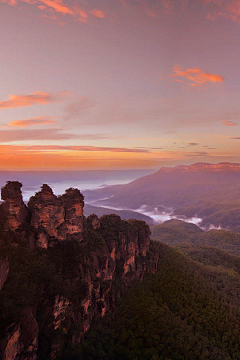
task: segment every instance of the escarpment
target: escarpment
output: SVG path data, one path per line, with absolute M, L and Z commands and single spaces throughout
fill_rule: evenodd
M 109 215 L 98 218 L 95 214 L 85 218 L 83 213 L 84 199 L 79 190 L 70 188 L 61 196 L 56 196 L 48 185 L 44 184 L 39 192 L 29 199 L 28 206 L 23 203 L 21 192 L 21 184 L 17 182 L 8 182 L 2 190 L 2 202 L 0 210 L 5 219 L 1 232 L 1 246 L 3 254 L 1 269 L 2 276 L 1 280 L 0 303 L 2 331 L 0 333 L 0 358 L 7 360 L 54 359 L 60 354 L 64 346 L 81 342 L 86 332 L 90 327 L 94 319 L 103 317 L 107 311 L 113 309 L 133 281 L 142 279 L 145 274 L 156 271 L 158 260 L 158 254 L 149 238 L 150 232 L 149 227 L 142 221 L 135 220 L 123 221 L 119 216 Z

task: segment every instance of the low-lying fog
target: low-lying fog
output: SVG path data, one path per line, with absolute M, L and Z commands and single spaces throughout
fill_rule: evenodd
M 129 209 L 117 207 L 106 206 L 98 205 L 98 201 L 91 203 L 91 205 L 99 206 L 100 207 L 109 208 L 113 210 L 129 210 L 140 213 L 144 215 L 148 216 L 153 219 L 156 225 L 172 219 L 182 220 L 182 221 L 195 224 L 205 231 L 208 231 L 213 229 L 220 230 L 222 229 L 221 226 L 215 227 L 217 226 L 212 225 L 212 224 L 206 227 L 207 226 L 201 226 L 202 218 L 196 216 L 187 218 L 188 217 L 174 215 L 174 209 L 172 208 L 165 208 L 161 205 L 160 205 L 156 207 L 152 207 L 148 205 L 142 205 L 140 208 L 136 209 Z M 103 200 L 105 199 L 100 199 Z
M 128 173 L 122 172 L 121 175 L 122 175 L 120 180 L 118 174 L 115 174 L 109 177 L 109 179 L 104 178 L 104 181 L 102 176 L 93 176 L 94 174 L 88 174 L 87 178 L 83 177 L 81 180 L 77 179 L 59 179 L 59 181 L 51 181 L 54 179 L 49 179 L 50 181 L 45 181 L 53 190 L 54 194 L 59 195 L 63 194 L 67 188 L 71 187 L 80 189 L 84 194 L 84 191 L 89 190 L 100 188 L 111 185 L 125 184 L 137 177 L 135 173 Z M 139 213 L 146 215 L 153 219 L 156 224 L 160 224 L 168 220 L 175 219 L 182 220 L 186 222 L 195 224 L 204 230 L 221 229 L 221 227 L 216 227 L 213 225 L 206 227 L 201 227 L 202 218 L 196 216 L 188 218 L 186 217 L 174 215 L 174 208 L 166 208 L 160 205 L 156 207 L 152 207 L 147 205 L 143 205 L 137 209 L 129 209 L 106 206 L 106 208 L 110 208 L 114 210 L 132 210 Z M 30 197 L 40 190 L 40 184 L 34 181 L 26 185 L 23 179 L 23 186 L 22 190 L 23 196 L 24 201 L 27 203 Z M 105 207 L 98 204 L 98 201 L 94 201 L 89 204 L 94 206 Z
M 90 171 L 54 172 L 0 172 L 0 185 L 1 187 L 5 185 L 6 181 L 20 181 L 23 185 L 22 192 L 24 201 L 27 202 L 31 196 L 35 194 L 35 192 L 39 191 L 42 184 L 45 183 L 51 187 L 56 195 L 62 195 L 69 187 L 77 188 L 82 192 L 87 190 L 91 190 L 113 185 L 125 184 L 135 180 L 135 179 L 153 172 L 154 171 L 146 169 L 148 170 L 115 170 L 101 171 L 94 170 Z

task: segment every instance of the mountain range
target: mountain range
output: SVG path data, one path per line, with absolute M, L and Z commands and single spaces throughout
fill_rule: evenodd
M 159 213 L 166 212 L 183 219 L 194 217 L 199 217 L 202 221 L 201 226 L 206 228 L 212 226 L 233 229 L 240 224 L 238 220 L 240 216 L 240 164 L 228 163 L 211 164 L 205 163 L 198 163 L 188 166 L 181 165 L 173 168 L 169 167 L 164 167 L 152 174 L 137 179 L 127 184 L 121 185 L 109 186 L 101 189 L 84 192 L 86 202 L 92 204 L 99 206 L 107 206 L 122 209 L 130 209 L 136 211 L 141 211 L 147 215 L 154 211 Z

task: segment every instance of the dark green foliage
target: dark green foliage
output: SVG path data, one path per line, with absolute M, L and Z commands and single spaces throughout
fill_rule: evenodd
M 231 256 L 226 259 L 222 267 L 221 277 L 217 268 L 221 258 L 210 268 L 192 262 L 182 255 L 162 244 L 158 244 L 160 256 L 159 268 L 157 273 L 146 278 L 142 284 L 137 284 L 129 292 L 115 312 L 107 315 L 104 319 L 94 325 L 82 344 L 71 349 L 66 349 L 62 355 L 61 359 L 95 360 L 112 360 L 116 359 L 147 360 L 159 359 L 164 360 L 192 360 L 205 359 L 228 360 L 232 359 L 236 360 L 240 358 L 240 347 L 239 343 L 240 329 L 240 312 L 238 305 L 240 294 L 236 292 L 233 297 L 230 293 L 230 288 L 234 288 L 237 284 L 240 290 L 240 276 L 236 272 L 234 277 L 229 271 L 229 263 Z M 225 286 L 221 288 L 218 283 L 222 278 Z
M 130 219 L 137 219 L 145 221 L 146 223 L 150 225 L 154 224 L 154 222 L 152 218 L 143 214 L 134 211 L 128 210 L 114 210 L 114 213 L 119 216 L 123 219 L 127 220 Z M 91 214 L 95 214 L 99 217 L 100 217 L 104 215 L 108 215 L 113 213 L 113 210 L 111 209 L 100 207 L 89 205 L 90 204 L 85 204 L 84 208 L 84 212 L 85 216 L 90 216 Z
M 193 244 L 201 246 L 211 246 L 219 248 L 224 250 L 231 254 L 240 255 L 240 235 L 236 233 L 230 231 L 224 230 L 215 230 L 215 229 L 205 232 L 195 225 L 191 224 L 178 220 L 171 220 L 167 221 L 160 225 L 150 226 L 152 239 L 161 241 L 171 246 L 176 246 L 184 243 Z
M 57 343 L 61 349 L 62 344 L 70 342 L 72 335 L 83 331 L 81 314 L 83 314 L 82 301 L 86 296 L 89 290 L 89 277 L 93 286 L 92 290 L 93 302 L 92 306 L 101 309 L 103 305 L 99 299 L 94 305 L 94 292 L 99 291 L 100 298 L 105 294 L 105 300 L 114 303 L 125 293 L 126 283 L 122 278 L 123 268 L 123 258 L 117 259 L 116 270 L 113 276 L 113 281 L 102 281 L 96 276 L 100 266 L 104 268 L 111 247 L 122 246 L 122 239 L 129 241 L 135 236 L 148 235 L 149 229 L 144 222 L 134 220 L 130 222 L 122 221 L 119 216 L 111 215 L 102 217 L 100 229 L 93 230 L 91 226 L 91 219 L 85 221 L 83 241 L 58 241 L 52 238 L 48 249 L 29 249 L 28 235 L 33 235 L 31 227 L 25 224 L 15 232 L 3 232 L 4 221 L 0 230 L 0 238 L 1 258 L 8 259 L 10 270 L 8 276 L 0 295 L 0 314 L 1 325 L 0 340 L 5 337 L 5 329 L 11 324 L 21 322 L 30 308 L 39 325 L 39 348 L 38 355 L 40 360 L 49 358 L 52 348 L 52 344 Z M 55 302 L 57 296 L 66 299 L 70 302 L 69 308 L 64 315 L 63 321 L 58 329 L 54 331 L 54 323 L 53 310 Z M 115 270 L 115 262 L 110 258 L 107 265 L 110 269 Z M 74 323 L 75 314 L 78 320 Z M 85 313 L 84 317 L 89 316 Z
M 33 252 L 21 246 L 13 247 L 7 254 L 10 265 L 10 269 L 7 281 L 3 289 L 0 294 L 0 299 L 1 317 L 9 323 L 19 320 L 24 314 L 24 309 L 28 306 L 37 306 L 45 297 L 50 297 L 55 293 L 61 292 L 62 288 L 61 280 L 56 267 L 50 260 L 45 252 L 37 250 Z

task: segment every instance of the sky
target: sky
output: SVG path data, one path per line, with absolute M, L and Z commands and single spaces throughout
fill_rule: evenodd
M 1 48 L 0 65 L 1 80 L 0 87 L 0 170 L 75 170 L 110 169 L 157 169 L 161 167 L 200 162 L 240 162 L 240 0 L 35 0 L 0 0 L 0 44 Z

